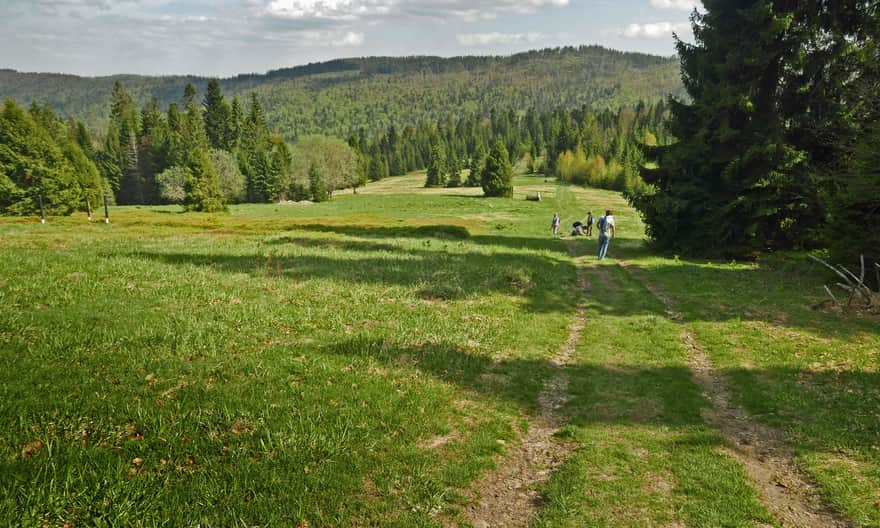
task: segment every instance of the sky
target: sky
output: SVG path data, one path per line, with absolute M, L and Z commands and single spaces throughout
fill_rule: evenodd
M 686 41 L 692 39 L 688 18 L 700 0 L 25 0 L 0 0 L 0 67 L 32 72 L 55 72 L 94 76 L 128 73 L 152 75 L 189 74 L 226 77 L 242 73 L 255 73 L 337 58 L 382 55 L 505 55 L 525 50 L 568 45 L 599 44 L 610 48 L 669 56 L 674 54 L 673 31 Z

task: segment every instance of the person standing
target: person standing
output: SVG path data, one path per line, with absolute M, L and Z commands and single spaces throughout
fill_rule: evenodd
M 589 211 L 587 216 L 586 223 L 586 233 L 588 237 L 592 237 L 593 224 L 595 223 L 595 219 L 591 211 Z
M 610 241 L 615 235 L 615 221 L 611 210 L 606 210 L 605 215 L 599 219 L 597 224 L 598 232 L 598 259 L 603 260 L 605 259 Z
M 559 216 L 558 213 L 554 213 L 554 215 L 552 221 L 552 230 L 554 237 L 558 237 L 558 231 L 561 221 Z

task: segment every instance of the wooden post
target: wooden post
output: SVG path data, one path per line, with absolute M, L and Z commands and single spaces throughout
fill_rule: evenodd
M 105 223 L 108 224 L 110 223 L 109 216 L 108 196 L 106 192 L 105 192 L 103 197 L 104 201 L 105 219 Z
M 91 222 L 93 219 L 92 209 L 90 203 L 88 196 L 86 196 L 86 201 L 88 217 L 88 221 Z
M 42 192 L 39 195 L 39 202 L 41 218 L 41 224 L 46 224 L 46 217 L 44 208 Z

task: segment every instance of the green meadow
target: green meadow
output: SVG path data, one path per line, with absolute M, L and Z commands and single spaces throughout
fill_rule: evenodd
M 754 262 L 707 262 L 655 254 L 644 243 L 644 226 L 618 193 L 562 186 L 539 177 L 516 177 L 514 199 L 485 199 L 472 189 L 422 189 L 423 175 L 415 174 L 368 185 L 357 194 L 339 193 L 326 204 L 234 205 L 227 214 L 181 213 L 177 207 L 112 207 L 110 225 L 84 217 L 0 218 L 0 526 L 168 526 L 415 527 L 470 526 L 467 508 L 481 497 L 472 484 L 500 465 L 540 410 L 540 391 L 561 367 L 570 381 L 558 440 L 573 443 L 573 453 L 542 487 L 532 527 L 761 527 L 782 525 L 714 427 L 703 418 L 710 403 L 693 378 L 681 332 L 694 336 L 750 419 L 780 432 L 796 466 L 813 481 L 824 505 L 860 527 L 880 527 L 880 321 L 826 312 L 818 308 L 828 276 L 804 254 L 771 255 Z M 608 208 L 614 209 L 619 231 L 604 262 L 595 261 L 595 238 L 553 239 L 549 219 L 559 211 L 565 236 L 573 221 Z M 564 345 L 581 302 L 586 322 L 571 361 L 559 368 L 550 361 Z M 664 291 L 676 313 L 652 293 Z M 540 190 L 540 203 L 523 199 Z M 578 286 L 579 267 L 588 284 Z

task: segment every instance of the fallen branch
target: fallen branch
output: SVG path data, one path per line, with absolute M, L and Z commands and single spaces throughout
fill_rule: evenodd
M 880 291 L 874 292 L 865 283 L 867 271 L 863 254 L 860 259 L 860 275 L 858 276 L 843 265 L 834 266 L 820 258 L 810 255 L 811 258 L 831 270 L 844 281 L 834 283 L 848 294 L 844 302 L 838 299 L 827 285 L 822 286 L 831 299 L 834 305 L 842 308 L 846 311 L 853 307 L 853 303 L 858 299 L 857 308 L 880 313 Z M 874 267 L 877 278 L 878 288 L 880 288 L 880 263 L 874 263 Z

